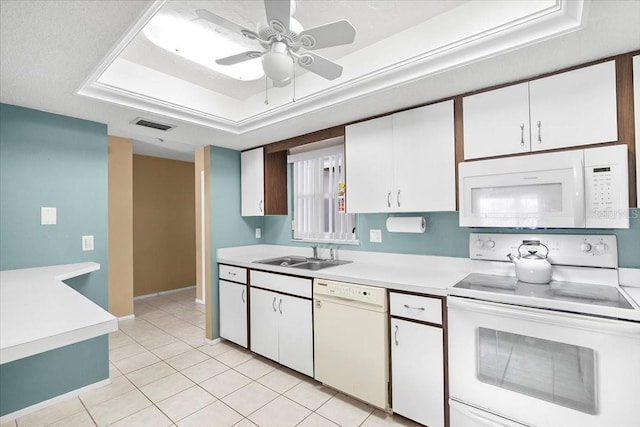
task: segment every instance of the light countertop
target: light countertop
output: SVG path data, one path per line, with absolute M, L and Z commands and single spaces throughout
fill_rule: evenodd
M 5 363 L 116 331 L 118 319 L 61 281 L 99 270 L 100 264 L 93 262 L 0 271 L 0 365 Z
M 266 245 L 254 245 L 219 249 L 217 255 L 219 263 L 239 266 L 254 269 L 314 278 L 319 278 L 382 287 L 390 289 L 442 296 L 447 296 L 447 288 L 454 285 L 475 269 L 471 260 L 464 258 L 355 251 L 340 251 L 337 259 L 353 261 L 352 263 L 331 267 L 321 270 L 313 271 L 255 263 L 255 261 L 291 255 L 308 257 L 312 255 L 310 247 Z M 636 309 L 640 309 L 640 269 L 630 269 L 620 268 L 619 273 L 619 284 Z M 513 266 L 509 263 L 500 263 L 501 272 L 491 274 L 513 275 Z M 328 258 L 328 249 L 318 255 L 323 258 Z
M 311 256 L 311 249 L 307 247 L 279 246 L 274 245 L 256 245 L 250 246 L 218 249 L 218 263 L 229 264 L 249 268 L 308 277 L 340 281 L 434 295 L 446 296 L 446 289 L 464 278 L 469 272 L 469 259 L 463 258 L 354 251 L 339 251 L 337 259 L 354 261 L 350 263 L 331 267 L 321 270 L 313 271 L 255 263 L 255 261 L 290 255 L 303 256 Z M 329 257 L 326 249 L 318 255 L 324 258 Z

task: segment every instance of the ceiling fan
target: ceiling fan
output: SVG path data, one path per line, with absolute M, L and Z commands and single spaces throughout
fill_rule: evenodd
M 333 80 L 341 76 L 343 68 L 338 64 L 311 51 L 325 48 L 353 43 L 356 32 L 355 28 L 346 20 L 340 20 L 301 31 L 301 26 L 291 16 L 295 10 L 295 3 L 290 0 L 264 0 L 267 22 L 267 26 L 260 26 L 257 32 L 252 31 L 209 11 L 205 9 L 198 9 L 196 12 L 199 17 L 216 25 L 241 34 L 249 39 L 257 41 L 265 51 L 249 51 L 216 60 L 219 65 L 231 65 L 261 57 L 264 73 L 277 85 L 287 84 L 290 79 L 293 66 L 296 63 L 303 68 L 329 80 Z

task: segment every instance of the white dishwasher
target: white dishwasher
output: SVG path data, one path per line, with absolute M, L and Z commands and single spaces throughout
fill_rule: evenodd
M 388 322 L 387 317 L 388 307 L 386 289 L 319 279 L 315 279 L 313 287 L 314 309 L 314 353 L 315 379 L 327 385 L 382 409 L 388 409 L 388 385 L 389 377 Z

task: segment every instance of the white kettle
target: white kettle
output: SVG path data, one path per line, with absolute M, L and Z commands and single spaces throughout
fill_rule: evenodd
M 549 251 L 548 247 L 537 240 L 524 240 L 518 248 L 518 253 L 516 257 L 510 253 L 506 255 L 515 265 L 515 270 L 517 279 L 524 282 L 539 284 L 546 284 L 550 282 L 552 277 L 552 267 L 547 258 Z M 546 248 L 546 254 L 542 255 L 538 254 L 538 249 L 531 249 L 540 246 Z M 521 248 L 526 247 L 528 254 L 521 254 Z

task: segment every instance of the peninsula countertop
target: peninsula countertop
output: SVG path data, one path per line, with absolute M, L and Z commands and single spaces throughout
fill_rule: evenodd
M 81 263 L 0 271 L 0 365 L 5 363 L 109 333 L 117 330 L 117 319 L 105 310 L 64 283 L 63 280 L 100 270 L 100 264 L 93 262 Z

